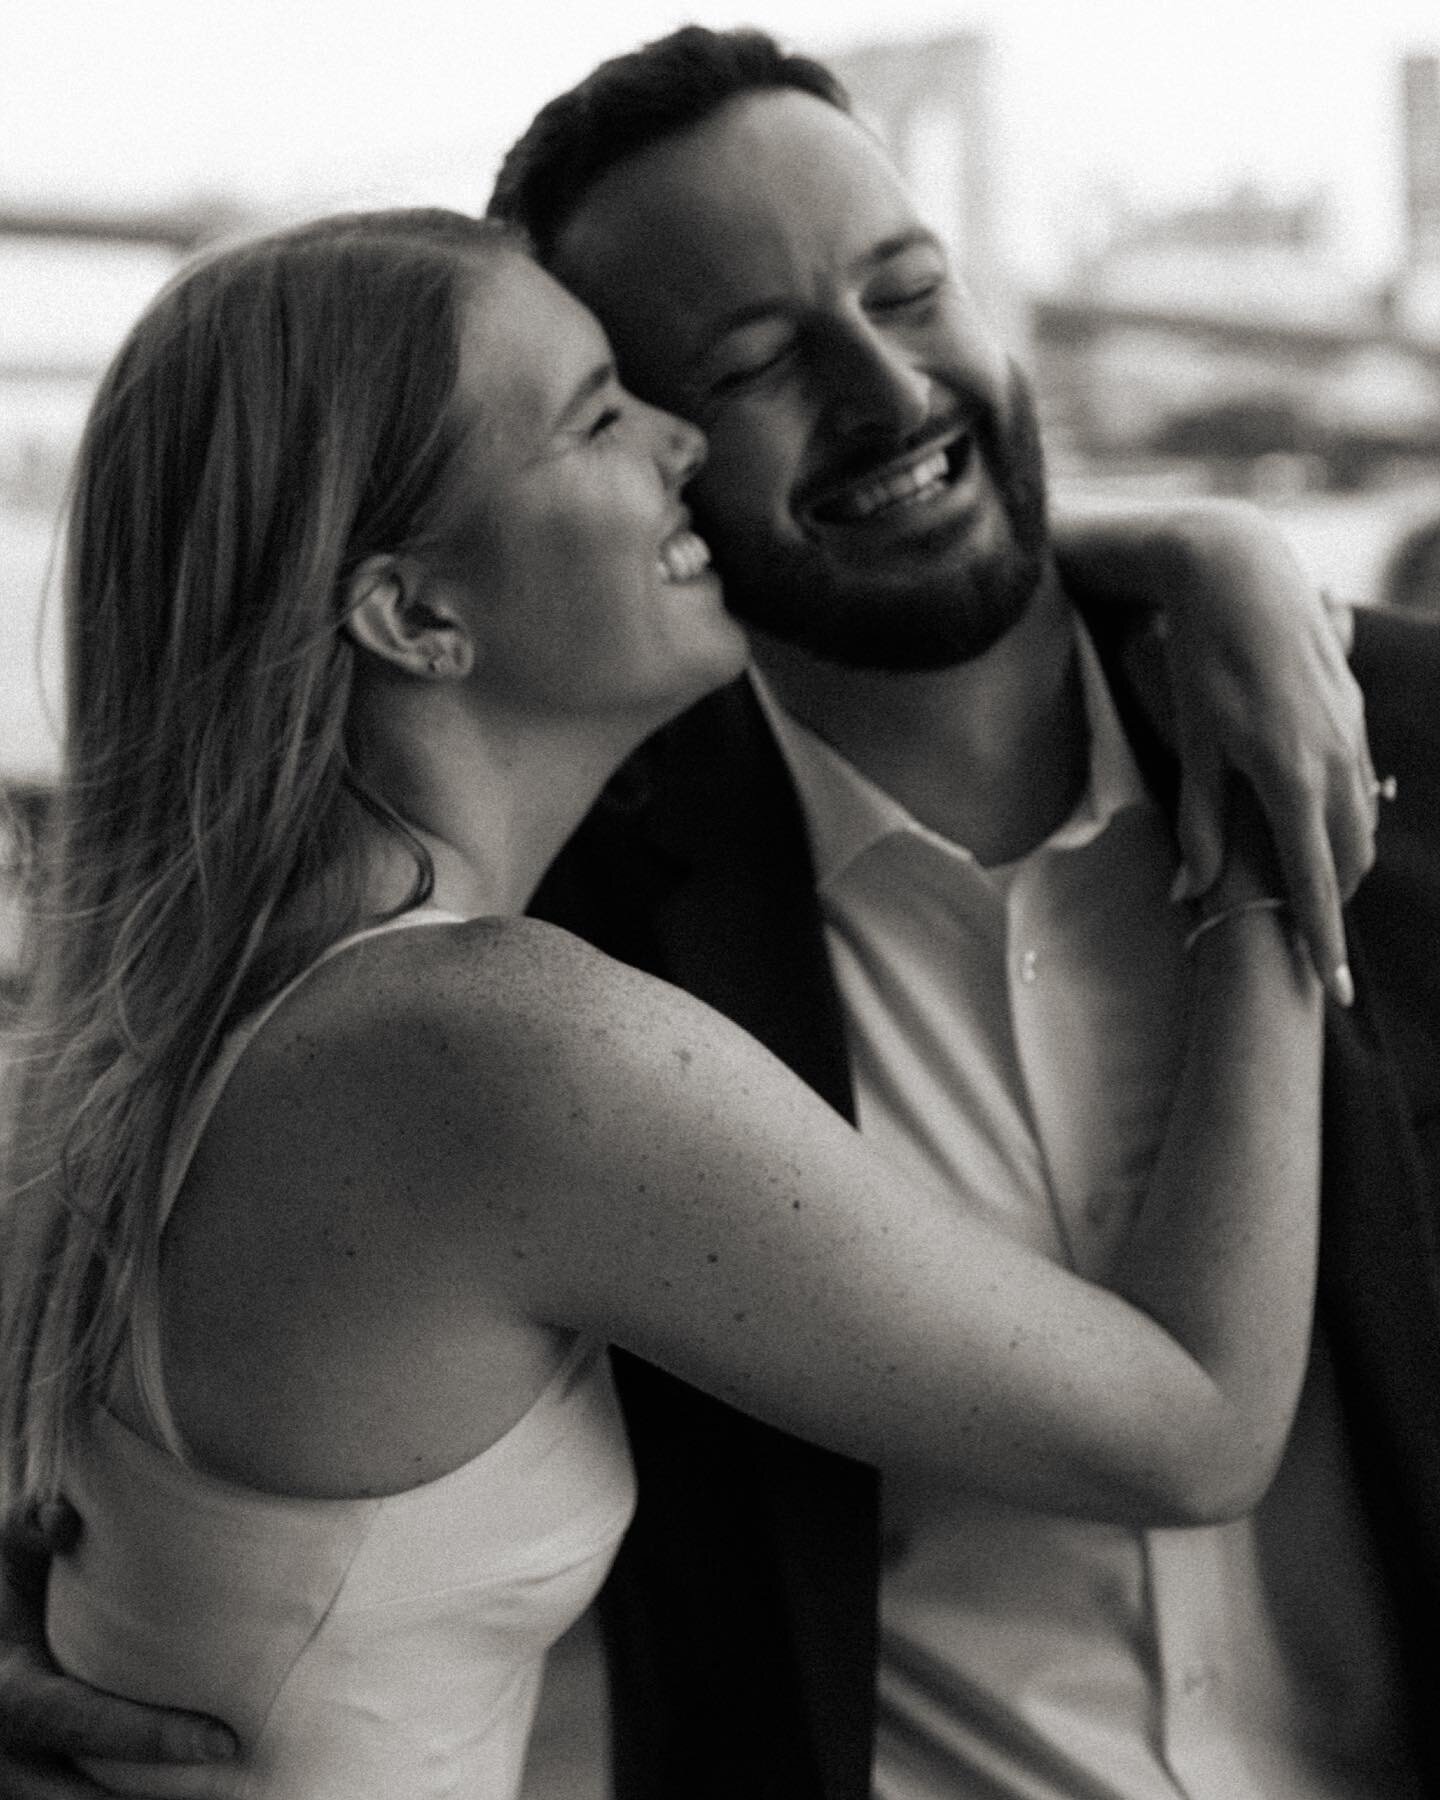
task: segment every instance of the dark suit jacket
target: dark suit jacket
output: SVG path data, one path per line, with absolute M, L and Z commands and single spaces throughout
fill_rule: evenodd
M 616 1358 L 639 1477 L 640 1509 L 602 1600 L 614 1697 L 617 1794 L 629 1800 L 868 1800 L 873 1720 L 879 1488 L 873 1471 L 756 1423 L 634 1359 Z M 1440 1666 L 1440 795 L 1440 628 L 1390 616 L 1360 617 L 1353 662 L 1365 688 L 1376 767 L 1399 778 L 1399 800 L 1385 808 L 1378 864 L 1349 913 L 1357 1005 L 1327 1021 L 1321 1308 L 1417 1694 L 1416 1720 L 1432 1721 Z M 845 1116 L 854 1116 L 841 1010 L 825 953 L 804 826 L 791 781 L 746 682 L 708 699 L 651 742 L 552 870 L 535 908 L 622 958 L 686 987 L 759 1037 Z M 1158 793 L 1173 787 L 1173 768 L 1112 667 L 1128 728 Z M 1440 1725 L 1425 1748 L 1440 1792 Z

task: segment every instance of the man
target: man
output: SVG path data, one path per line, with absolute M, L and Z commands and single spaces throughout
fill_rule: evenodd
M 531 226 L 543 257 L 603 316 L 630 385 L 704 423 L 713 448 L 694 500 L 768 683 L 708 702 L 653 744 L 637 792 L 596 813 L 541 897 L 549 913 L 730 1011 L 899 1157 L 933 1175 L 990 1166 L 1029 1202 L 1009 1224 L 1100 1276 L 1165 1103 L 1164 1070 L 1183 1017 L 1183 965 L 1166 895 L 1175 859 L 1047 555 L 1039 462 L 1023 382 L 997 354 L 887 165 L 817 65 L 781 58 L 763 39 L 689 32 L 607 68 L 540 119 L 507 165 L 495 206 Z M 1364 1251 L 1372 1284 L 1333 1295 L 1337 1352 L 1388 1512 L 1363 1511 L 1321 1370 L 1308 1401 L 1305 1448 L 1268 1513 L 1219 1533 L 1144 1533 L 1020 1515 L 893 1487 L 886 1497 L 877 1788 L 882 1795 L 1210 1795 L 1414 1792 L 1390 1608 L 1370 1552 L 1410 1584 L 1417 1674 L 1437 1564 L 1410 1493 L 1439 1477 L 1430 1394 L 1394 1390 L 1435 1348 L 1434 1270 L 1420 1256 L 1435 1163 L 1422 1164 L 1385 1031 L 1427 969 L 1403 961 L 1434 917 L 1433 865 L 1415 857 L 1371 909 L 1399 977 L 1335 1027 L 1332 1124 L 1340 1134 L 1332 1270 Z M 798 1444 L 632 1361 L 622 1370 L 642 1508 L 605 1601 L 616 1705 L 617 1789 L 625 1799 L 863 1800 L 872 1768 L 880 1518 L 874 1472 Z M 1427 791 L 1416 777 L 1386 827 L 1408 853 Z M 1385 764 L 1410 772 L 1421 749 L 1388 735 Z M 1375 1177 L 1363 1213 L 1343 1187 L 1358 1168 Z M 1398 1045 L 1417 1072 L 1433 1039 Z
M 1101 1280 L 1156 1141 L 1185 1008 L 1170 839 L 1133 759 L 1164 789 L 1153 744 L 1130 747 L 1047 557 L 1040 459 L 1026 385 L 995 347 L 892 170 L 824 73 L 754 37 L 688 31 L 607 67 L 545 111 L 507 160 L 491 209 L 527 225 L 546 264 L 600 315 L 629 386 L 705 427 L 711 455 L 691 493 L 733 607 L 751 628 L 762 694 L 729 693 L 653 748 L 648 864 L 621 840 L 631 821 L 600 820 L 557 873 L 547 903 L 624 954 L 692 987 L 765 1039 L 904 1164 L 941 1182 L 980 1168 L 1027 1203 L 995 1214 L 1010 1229 Z M 1436 759 L 1403 703 L 1428 637 L 1402 655 L 1362 620 L 1359 656 L 1385 669 L 1372 730 L 1403 774 L 1393 844 L 1354 915 L 1367 964 L 1358 1016 L 1335 1019 L 1330 1045 L 1325 1323 L 1290 1456 L 1255 1517 L 1194 1533 L 1107 1528 L 885 1484 L 876 1792 L 900 1800 L 973 1796 L 1219 1799 L 1420 1794 L 1440 1773 L 1406 1698 L 1434 1680 L 1440 1558 L 1440 1414 L 1432 1389 L 1440 1327 L 1433 1230 L 1439 1183 L 1433 1076 L 1438 989 L 1419 921 L 1440 919 L 1440 863 L 1418 836 Z M 876 1511 L 869 1474 L 740 1424 L 637 1369 L 629 1383 L 644 1514 L 611 1597 L 623 1794 L 863 1794 L 867 1782 Z M 682 1548 L 694 1536 L 715 1550 L 697 1579 Z

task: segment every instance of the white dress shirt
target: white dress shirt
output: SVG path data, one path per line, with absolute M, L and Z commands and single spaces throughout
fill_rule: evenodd
M 1324 1357 L 1317 1354 L 1283 1472 L 1257 1513 L 1232 1525 L 1150 1531 L 1044 1515 L 888 1474 L 876 1789 L 879 1800 L 1388 1800 L 1420 1794 L 1400 1749 L 1398 1683 Z M 1087 636 L 1076 631 L 1090 741 L 1089 785 L 1070 818 L 1037 849 L 1005 868 L 983 869 L 967 851 L 927 828 L 761 691 L 806 809 L 829 948 L 845 1008 L 861 1131 L 904 1168 L 982 1206 L 998 1230 L 1101 1282 L 1142 1195 L 1165 1125 L 1188 1005 L 1182 919 L 1168 898 L 1178 859 L 1165 816 L 1144 788 Z

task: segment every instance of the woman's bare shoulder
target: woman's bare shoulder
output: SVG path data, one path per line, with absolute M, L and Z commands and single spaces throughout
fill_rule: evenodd
M 624 1055 L 625 1044 L 638 1051 L 658 1034 L 701 1031 L 715 1016 L 679 991 L 616 961 L 560 927 L 526 917 L 489 918 L 380 933 L 341 952 L 299 985 L 248 1051 L 246 1061 L 286 1084 L 343 1081 L 349 1088 L 378 1084 L 392 1103 L 398 1091 L 428 1082 L 461 1079 L 495 1092 L 535 1076 L 537 1058 L 557 1070 Z
M 182 1429 L 210 1467 L 263 1488 L 313 1494 L 389 1491 L 456 1466 L 512 1422 L 553 1360 L 553 1330 L 513 1294 L 518 1221 L 549 1203 L 547 1147 L 563 1138 L 563 1108 L 583 1081 L 557 1079 L 565 987 L 603 979 L 596 954 L 558 930 L 524 921 L 491 920 L 391 930 L 347 946 L 310 971 L 249 1040 L 208 1118 L 169 1226 L 165 1259 L 169 1385 Z

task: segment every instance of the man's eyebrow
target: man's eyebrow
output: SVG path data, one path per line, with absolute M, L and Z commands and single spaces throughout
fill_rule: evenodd
M 869 247 L 857 260 L 855 266 L 859 271 L 872 268 L 916 248 L 944 249 L 941 241 L 935 232 L 922 225 L 916 225 L 894 234 Z
M 792 316 L 793 307 L 781 298 L 762 298 L 747 303 L 724 315 L 709 326 L 697 340 L 687 362 L 691 368 L 698 368 L 729 335 L 753 323 L 776 319 L 786 320 Z M 912 249 L 925 248 L 943 251 L 943 243 L 934 231 L 922 225 L 915 225 L 890 235 L 867 248 L 856 260 L 853 267 L 859 273 L 875 268 Z
M 592 367 L 571 392 L 561 407 L 553 422 L 553 430 L 563 429 L 586 404 L 616 378 L 616 370 L 613 360 L 607 359 Z
M 751 324 L 772 319 L 788 319 L 793 309 L 786 301 L 775 298 L 757 300 L 743 304 L 710 324 L 697 340 L 687 360 L 691 368 L 700 366 L 727 337 Z

